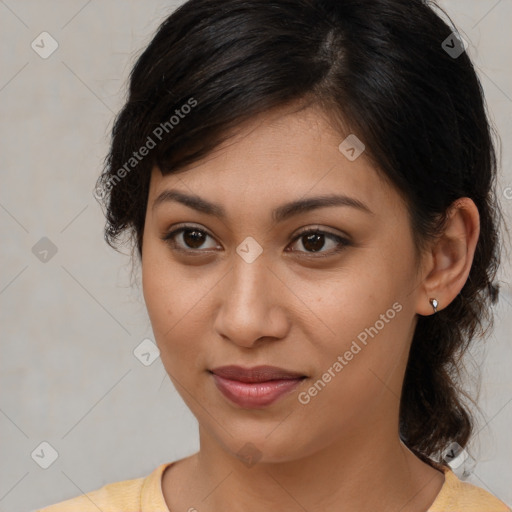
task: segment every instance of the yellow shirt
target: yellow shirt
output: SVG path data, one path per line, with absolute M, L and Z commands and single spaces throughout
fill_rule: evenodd
M 173 463 L 164 463 L 156 468 L 149 476 L 107 484 L 99 489 L 65 501 L 34 511 L 37 512 L 98 512 L 98 510 L 105 512 L 170 512 L 165 502 L 161 486 L 163 471 Z M 461 481 L 449 467 L 443 466 L 445 481 L 438 495 L 427 512 L 512 512 L 506 504 L 485 490 L 467 482 Z

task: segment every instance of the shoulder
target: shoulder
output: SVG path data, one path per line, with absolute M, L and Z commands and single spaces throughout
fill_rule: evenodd
M 471 483 L 460 480 L 449 467 L 444 470 L 445 476 L 445 483 L 436 499 L 428 511 L 429 512 L 512 512 L 512 509 L 506 504 L 495 496 L 484 489 Z
M 116 482 L 108 484 L 96 490 L 81 495 L 35 511 L 36 512 L 98 512 L 99 508 L 103 512 L 119 512 L 123 510 L 138 510 L 140 506 L 140 497 L 141 489 L 144 478 L 135 479 Z

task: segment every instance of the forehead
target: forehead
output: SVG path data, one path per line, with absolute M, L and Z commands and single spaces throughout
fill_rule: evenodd
M 264 205 L 272 207 L 282 203 L 284 199 L 290 200 L 311 195 L 338 193 L 349 195 L 368 204 L 379 205 L 388 210 L 393 205 L 402 206 L 397 193 L 377 171 L 363 153 L 354 160 L 350 160 L 339 146 L 347 136 L 336 129 L 324 113 L 315 106 L 301 109 L 286 107 L 263 113 L 240 125 L 229 139 L 225 141 L 204 158 L 188 166 L 175 175 L 169 174 L 164 177 L 156 166 L 151 174 L 150 201 L 155 199 L 163 190 L 174 189 L 209 197 L 223 203 L 241 205 L 242 203 Z

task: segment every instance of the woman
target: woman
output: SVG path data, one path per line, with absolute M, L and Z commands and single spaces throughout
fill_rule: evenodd
M 499 261 L 499 207 L 495 198 L 496 158 L 482 92 L 462 39 L 424 2 L 413 0 L 188 0 L 164 22 L 133 68 L 127 102 L 115 121 L 110 153 L 95 194 L 107 205 L 106 241 L 115 248 L 121 234 L 129 233 L 142 265 L 143 292 L 158 348 L 168 375 L 199 422 L 200 450 L 187 458 L 161 465 L 147 477 L 110 484 L 90 493 L 41 510 L 48 511 L 170 511 L 269 510 L 421 512 L 511 511 L 505 503 L 481 488 L 459 480 L 447 462 L 463 456 L 473 430 L 472 415 L 463 404 L 453 370 L 470 343 L 482 330 L 498 291 L 493 282 Z

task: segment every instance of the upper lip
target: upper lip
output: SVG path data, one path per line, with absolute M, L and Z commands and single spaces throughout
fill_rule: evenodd
M 244 368 L 240 366 L 232 365 L 213 368 L 211 372 L 219 376 L 232 380 L 249 383 L 256 382 L 262 382 L 274 380 L 294 379 L 301 378 L 306 376 L 300 373 L 283 369 L 283 368 L 265 365 L 248 368 Z

